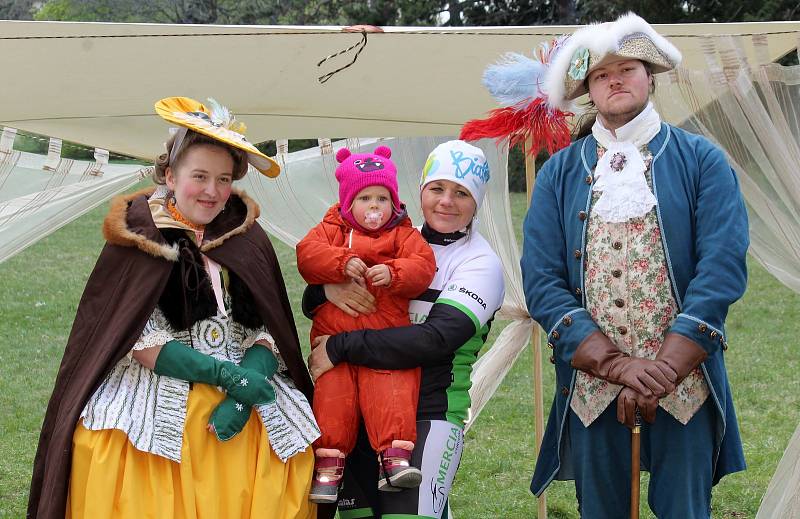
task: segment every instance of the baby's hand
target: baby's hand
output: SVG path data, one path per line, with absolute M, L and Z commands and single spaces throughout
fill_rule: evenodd
M 363 279 L 363 276 L 369 271 L 366 265 L 359 257 L 353 257 L 346 263 L 345 268 L 345 275 L 353 279 Z
M 378 264 L 366 270 L 366 276 L 370 281 L 373 286 L 389 286 L 392 279 L 391 272 L 388 266 L 384 264 Z

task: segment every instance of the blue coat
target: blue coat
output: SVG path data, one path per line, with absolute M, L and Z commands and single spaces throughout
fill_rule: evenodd
M 670 329 L 696 342 L 709 353 L 702 366 L 718 414 L 715 447 L 714 484 L 724 475 L 744 469 L 744 458 L 723 356 L 727 346 L 724 324 L 729 306 L 743 295 L 746 287 L 746 253 L 749 243 L 747 215 L 736 177 L 722 152 L 705 138 L 662 123 L 661 132 L 647 145 L 652 153 L 653 192 L 657 200 L 657 213 L 672 289 L 680 311 Z M 570 363 L 574 351 L 589 334 L 599 329 L 586 309 L 583 262 L 575 256 L 585 257 L 586 235 L 594 169 L 597 162 L 597 141 L 589 135 L 556 154 L 545 163 L 538 175 L 532 202 L 524 223 L 524 245 L 521 263 L 525 293 L 530 314 L 548 333 L 549 345 L 553 350 L 556 372 L 556 392 L 531 486 L 532 492 L 539 496 L 553 479 L 574 479 L 570 458 L 564 455 L 564 427 L 576 374 Z

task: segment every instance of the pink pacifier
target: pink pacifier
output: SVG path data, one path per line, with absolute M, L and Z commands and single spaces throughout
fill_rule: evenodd
M 383 211 L 369 211 L 365 213 L 364 218 L 365 225 L 368 227 L 374 228 L 378 226 L 383 218 Z

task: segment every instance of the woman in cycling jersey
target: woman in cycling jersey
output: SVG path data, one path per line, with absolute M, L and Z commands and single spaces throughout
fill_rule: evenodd
M 469 416 L 472 366 L 487 337 L 494 316 L 504 298 L 504 279 L 500 259 L 474 227 L 474 219 L 483 200 L 490 174 L 487 162 L 481 150 L 462 141 L 449 141 L 438 146 L 429 156 L 421 177 L 421 204 L 425 222 L 420 231 L 432 248 L 436 258 L 437 272 L 429 288 L 410 302 L 409 311 L 413 325 L 379 330 L 364 330 L 319 337 L 309 361 L 312 377 L 316 378 L 339 362 L 345 362 L 377 369 L 403 369 L 422 367 L 422 375 L 417 416 L 417 440 L 411 463 L 423 471 L 423 480 L 418 488 L 399 489 L 395 492 L 377 492 L 378 463 L 363 434 L 357 448 L 349 455 L 338 507 L 350 517 L 380 517 L 387 514 L 400 514 L 406 517 L 447 518 L 447 500 L 463 449 L 463 428 Z M 370 294 L 355 283 L 311 288 L 304 296 L 304 310 L 311 312 L 326 299 L 352 315 L 378 311 Z

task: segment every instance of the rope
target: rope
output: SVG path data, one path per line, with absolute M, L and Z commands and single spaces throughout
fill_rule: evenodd
M 349 63 L 333 71 L 318 77 L 318 81 L 323 84 L 329 80 L 333 76 L 339 72 L 353 65 L 357 60 L 361 52 L 363 51 L 367 44 L 367 34 L 366 30 L 361 32 L 362 37 L 360 41 L 353 45 L 347 48 L 324 58 L 317 63 L 317 68 L 327 61 L 341 55 L 348 53 L 357 48 L 355 55 Z
M 139 38 L 172 38 L 213 37 L 224 36 L 228 37 L 255 36 L 292 36 L 325 35 L 338 34 L 331 31 L 300 31 L 296 32 L 276 31 L 264 31 L 262 32 L 216 33 L 214 32 L 182 34 L 171 33 L 165 34 L 145 34 L 87 35 L 29 36 L 0 36 L 0 40 L 40 40 L 63 39 L 83 39 L 87 38 L 100 39 Z M 500 32 L 478 31 L 449 31 L 423 30 L 405 31 L 397 31 L 385 32 L 385 34 L 420 35 L 437 35 L 441 36 L 466 35 L 490 37 L 505 36 L 515 37 L 522 36 L 540 36 L 557 37 L 569 33 L 568 31 L 554 32 Z M 741 36 L 797 34 L 798 30 L 783 30 L 781 31 L 744 32 L 731 33 L 675 34 L 665 33 L 661 35 L 670 38 L 699 38 L 703 39 L 724 36 Z M 584 26 L 572 26 L 576 30 Z

